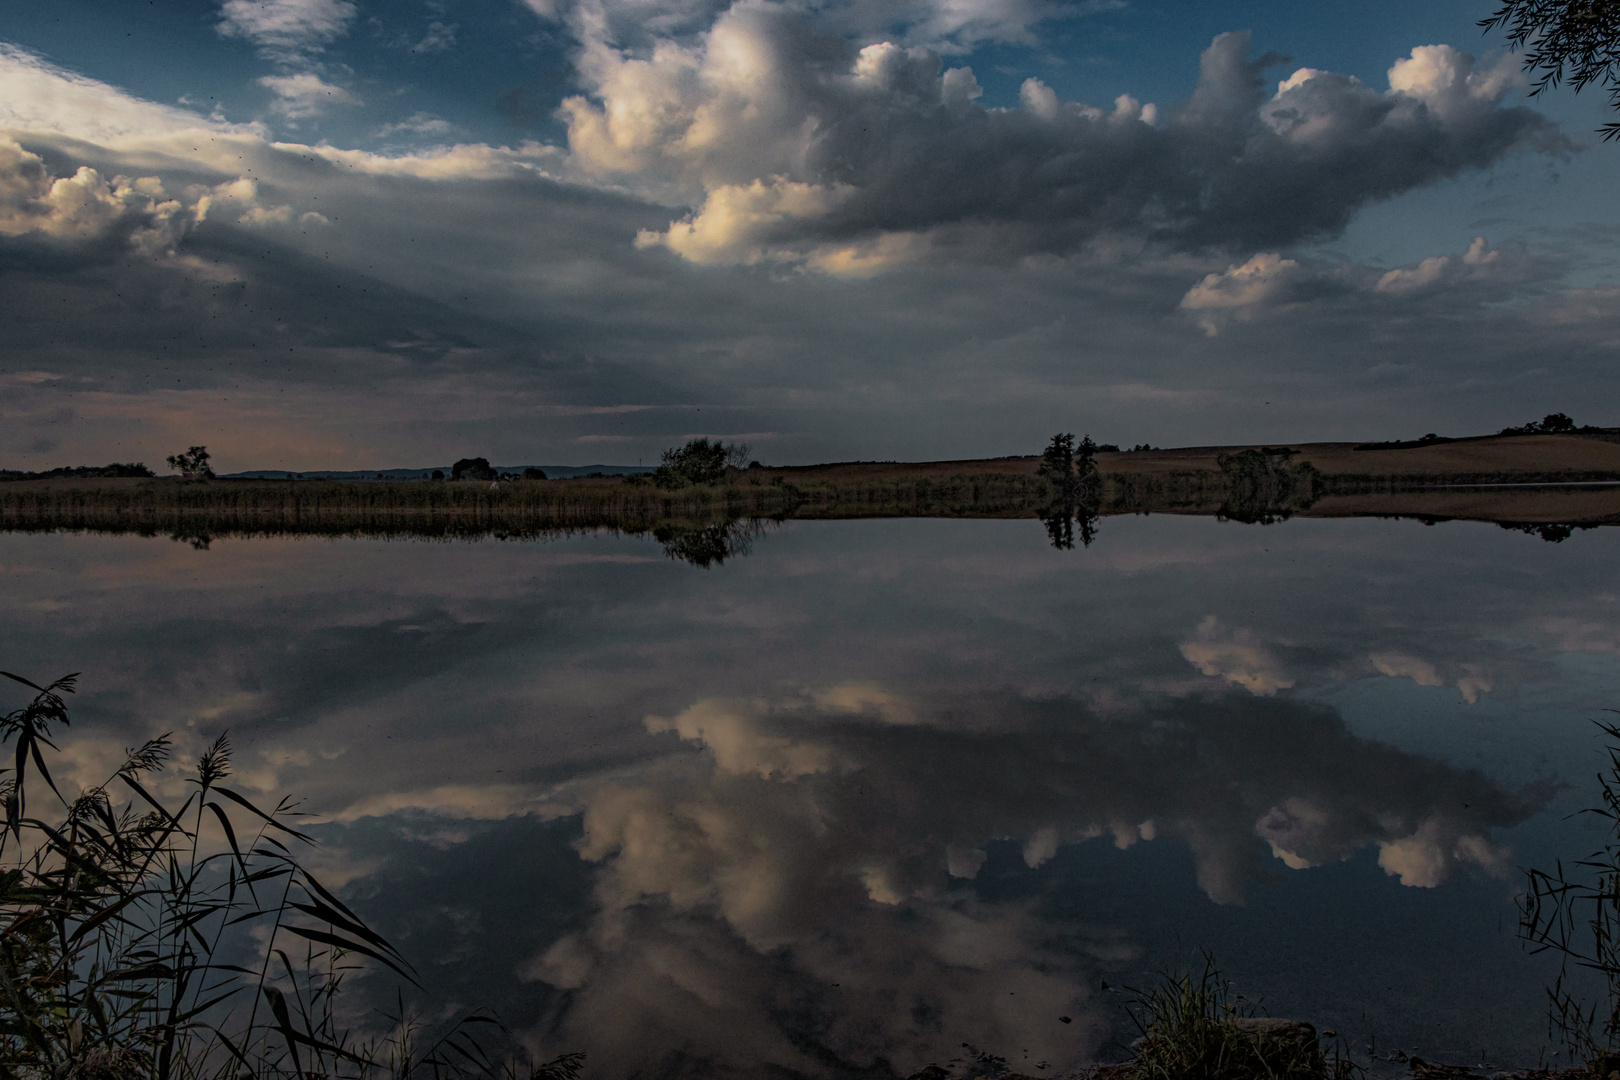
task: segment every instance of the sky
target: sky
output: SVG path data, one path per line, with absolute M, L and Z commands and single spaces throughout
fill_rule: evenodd
M 747 443 L 766 464 L 1029 454 L 1062 429 L 1125 445 L 1373 439 L 1487 432 L 1561 410 L 1583 423 L 1618 425 L 1615 155 L 1592 131 L 1609 117 L 1602 97 L 1563 90 L 1529 99 L 1518 59 L 1478 27 L 1492 2 L 1317 4 L 1148 0 L 165 0 L 29 5 L 7 0 L 0 21 L 0 468 L 145 461 L 206 444 L 219 470 L 426 467 L 478 455 L 502 464 L 635 464 L 696 435 Z

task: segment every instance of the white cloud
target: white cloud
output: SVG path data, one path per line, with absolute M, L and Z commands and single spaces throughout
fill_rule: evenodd
M 694 216 L 640 242 L 661 243 L 694 262 L 752 263 L 787 259 L 830 270 L 841 263 L 823 252 L 851 252 L 882 237 L 952 238 L 912 249 L 993 258 L 1026 251 L 1075 251 L 1116 236 L 1186 248 L 1245 246 L 1267 237 L 1276 245 L 1333 234 L 1362 206 L 1496 160 L 1527 145 L 1558 153 L 1565 145 L 1545 120 L 1526 109 L 1501 107 L 1513 83 L 1496 68 L 1474 73 L 1472 58 L 1446 47 L 1425 47 L 1392 67 L 1390 89 L 1377 92 L 1350 78 L 1303 68 L 1266 99 L 1244 34 L 1220 35 L 1205 54 L 1199 86 L 1186 107 L 1168 112 L 1121 93 L 1110 110 L 1064 100 L 1037 78 L 1024 81 L 1017 110 L 979 106 L 971 69 L 944 70 L 939 50 L 887 41 L 857 49 L 802 12 L 769 2 L 736 3 L 697 36 L 660 38 L 641 51 L 620 49 L 597 23 L 585 29 L 579 71 L 590 92 L 562 103 L 574 163 L 587 175 L 623 184 L 651 199 L 694 205 Z M 1278 254 L 1270 266 L 1233 267 L 1248 272 L 1286 270 Z M 1230 299 L 1220 302 L 1229 315 L 1246 309 Z
M 1454 827 L 1437 818 L 1426 821 L 1411 835 L 1379 844 L 1378 864 L 1389 875 L 1398 877 L 1404 886 L 1433 889 L 1450 878 L 1458 866 L 1469 864 L 1501 877 L 1511 866 L 1511 851 L 1504 846 L 1492 843 L 1488 838 L 1475 834 L 1459 834 Z
M 1377 291 L 1388 293 L 1407 293 L 1422 290 L 1442 281 L 1460 281 L 1482 276 L 1499 260 L 1499 251 L 1488 250 L 1484 237 L 1475 237 L 1466 252 L 1459 257 L 1440 256 L 1424 259 L 1414 267 L 1392 269 L 1381 276 L 1375 287 Z
M 275 143 L 272 148 L 292 154 L 322 158 L 341 168 L 363 174 L 412 177 L 439 181 L 504 179 L 524 174 L 551 175 L 553 170 L 566 171 L 567 163 L 561 150 L 547 145 L 527 141 L 516 148 L 475 143 L 435 148 L 418 152 L 390 155 L 338 148 L 325 143 L 314 146 L 292 143 Z
M 673 222 L 665 233 L 642 231 L 636 238 L 637 247 L 665 246 L 691 262 L 702 264 L 754 264 L 781 252 L 770 241 L 784 232 L 791 234 L 794 221 L 822 216 L 852 195 L 852 189 L 793 182 L 776 176 L 767 184 L 757 180 L 748 185 L 722 185 L 709 193 L 699 214 L 687 222 Z
M 1181 299 L 1180 307 L 1185 310 L 1200 312 L 1199 322 L 1208 336 L 1215 336 L 1228 318 L 1247 319 L 1281 292 L 1300 265 L 1296 260 L 1282 258 L 1278 253 L 1261 253 L 1241 265 L 1233 264 L 1224 272 L 1208 274 Z
M 1280 689 L 1292 687 L 1295 681 L 1286 676 L 1279 660 L 1256 640 L 1252 632 L 1241 628 L 1227 630 L 1214 615 L 1209 615 L 1199 624 L 1192 639 L 1180 644 L 1181 654 L 1205 675 L 1221 678 L 1258 696 L 1272 696 Z
M 808 0 L 795 6 L 831 32 L 849 39 L 870 41 L 889 35 L 907 46 L 923 46 L 946 55 L 970 53 L 977 44 L 992 41 L 1037 45 L 1034 27 L 1049 20 L 1081 17 L 1125 6 L 1122 0 L 925 0 Z M 730 0 L 525 0 L 526 5 L 542 18 L 565 22 L 582 41 L 610 41 L 635 50 L 647 50 L 661 38 L 678 39 L 703 31 L 732 4 Z
M 344 88 L 327 82 L 313 72 L 299 72 L 294 74 L 266 76 L 256 80 L 276 96 L 271 108 L 289 119 L 300 119 L 318 115 L 330 106 L 338 105 L 357 106 L 361 102 Z
M 437 137 L 450 134 L 455 128 L 448 120 L 430 113 L 419 111 L 406 119 L 396 123 L 383 125 L 376 132 L 376 138 L 386 139 L 398 135 L 416 135 Z
M 1443 686 L 1445 681 L 1431 664 L 1418 658 L 1398 653 L 1378 653 L 1369 655 L 1369 660 L 1380 673 L 1392 677 L 1408 677 L 1420 686 L 1429 687 Z
M 161 182 L 155 177 L 133 180 L 120 176 L 107 180 L 94 168 L 80 167 L 72 176 L 52 177 L 42 158 L 9 139 L 0 139 L 0 234 L 15 236 L 34 233 L 65 241 L 84 241 L 99 238 L 128 217 L 139 220 L 134 231 L 150 238 L 136 243 L 140 246 L 155 243 L 168 248 L 178 236 L 172 220 L 183 209 L 178 201 L 167 199 Z
M 1535 626 L 1547 636 L 1555 647 L 1563 651 L 1615 655 L 1620 655 L 1620 626 L 1608 622 L 1586 618 L 1564 617 L 1549 617 L 1537 620 Z
M 1383 271 L 1350 263 L 1286 258 L 1277 252 L 1260 253 L 1241 264 L 1230 264 L 1225 271 L 1207 274 L 1182 297 L 1179 308 L 1193 315 L 1207 335 L 1214 337 L 1233 322 L 1244 323 L 1316 301 L 1386 305 L 1422 302 L 1424 298 L 1448 290 L 1460 296 L 1473 295 L 1476 303 L 1499 297 L 1503 287 L 1533 271 L 1528 258 L 1503 259 L 1501 251 L 1489 249 L 1484 237 L 1475 237 L 1463 253 L 1432 256 L 1412 265 Z
M 94 167 L 82 166 L 69 175 L 53 176 L 43 158 L 0 134 L 0 236 L 31 237 L 74 250 L 109 241 L 122 250 L 132 250 L 157 260 L 214 273 L 178 255 L 177 246 L 196 226 L 223 209 L 238 224 L 253 226 L 287 225 L 296 220 L 323 220 L 320 215 L 300 214 L 291 206 L 263 203 L 255 180 L 241 177 L 215 185 L 188 184 L 178 192 L 170 192 L 161 177 L 106 176 Z
M 1442 687 L 1449 680 L 1432 664 L 1419 658 L 1396 652 L 1370 654 L 1369 659 L 1380 673 L 1392 677 L 1406 677 L 1423 687 Z M 1481 694 L 1488 693 L 1494 688 L 1495 680 L 1489 670 L 1481 664 L 1465 663 L 1453 666 L 1456 685 L 1464 702 L 1470 705 L 1476 704 Z
M 826 747 L 769 734 L 761 730 L 761 718 L 766 709 L 761 703 L 734 703 L 718 700 L 705 700 L 691 706 L 673 718 L 647 717 L 645 723 L 650 733 L 676 732 L 683 739 L 703 744 L 712 753 L 719 768 L 730 773 L 752 773 L 768 779 L 774 776 L 797 777 L 827 771 L 835 766 L 835 757 Z
M 152 152 L 197 160 L 236 160 L 234 151 L 226 150 L 221 144 L 260 139 L 264 131 L 257 126 L 219 123 L 192 112 L 136 98 L 115 87 L 54 66 L 36 55 L 0 42 L 0 130 L 17 135 L 49 135 L 64 136 L 113 149 Z
M 258 45 L 268 57 L 285 60 L 319 50 L 346 33 L 357 12 L 356 5 L 348 0 L 226 0 L 221 4 L 218 30 L 222 35 L 247 39 Z

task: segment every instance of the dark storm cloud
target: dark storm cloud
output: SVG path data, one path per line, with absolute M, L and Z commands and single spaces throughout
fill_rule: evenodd
M 1444 46 L 1422 47 L 1390 68 L 1390 90 L 1372 90 L 1353 78 L 1302 68 L 1270 94 L 1260 77 L 1279 57 L 1251 59 L 1248 33 L 1221 34 L 1203 55 L 1196 91 L 1180 109 L 1164 109 L 1123 95 L 1106 110 L 1064 101 L 1037 79 L 1025 80 L 1019 109 L 986 109 L 970 68 L 943 69 L 937 52 L 882 43 L 860 48 L 820 32 L 800 13 L 771 4 L 749 3 L 730 8 L 695 46 L 665 42 L 647 59 L 632 58 L 600 42 L 588 43 L 580 70 L 593 95 L 564 101 L 574 161 L 593 174 L 620 180 L 656 198 L 692 198 L 697 213 L 642 241 L 665 244 L 686 258 L 705 263 L 800 259 L 831 272 L 861 273 L 932 254 L 995 258 L 1031 251 L 1071 251 L 1099 241 L 1236 249 L 1291 243 L 1336 234 L 1357 209 L 1528 148 L 1566 152 L 1568 143 L 1539 113 L 1501 103 L 1520 81 L 1513 67 L 1477 68 L 1472 57 Z

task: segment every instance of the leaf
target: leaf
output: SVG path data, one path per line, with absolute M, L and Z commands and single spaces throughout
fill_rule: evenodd
M 119 777 L 169 822 L 179 828 L 180 822 L 136 780 L 127 774 L 120 773 Z
M 212 810 L 222 826 L 238 865 L 245 877 L 249 872 L 237 841 L 235 833 L 228 817 L 218 803 L 209 802 L 204 804 L 206 808 Z
M 283 824 L 270 815 L 261 810 L 247 799 L 228 788 L 215 786 L 212 790 L 217 794 L 227 797 L 262 818 L 273 827 L 311 844 L 316 844 L 314 838 Z
M 412 973 L 405 970 L 411 965 L 399 966 L 405 962 L 401 960 L 397 963 L 386 955 L 358 942 L 343 938 L 327 932 L 294 925 L 284 925 L 282 929 L 317 943 L 329 945 L 371 957 L 389 968 L 418 987 L 421 985 Z
M 84 921 L 69 939 L 69 944 L 75 944 L 108 919 L 118 914 L 121 910 L 140 897 L 152 894 L 152 890 L 139 890 L 125 896 L 116 902 L 100 909 L 93 915 Z
M 307 904 L 289 901 L 289 906 L 335 926 L 398 955 L 398 951 L 383 937 L 360 923 L 349 918 L 323 903 Z

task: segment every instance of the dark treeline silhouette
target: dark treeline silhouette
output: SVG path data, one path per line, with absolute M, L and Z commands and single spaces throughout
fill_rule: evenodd
M 0 469 L 0 481 L 13 481 L 47 479 L 152 478 L 156 475 L 141 462 L 129 463 L 112 463 L 102 466 L 57 467 L 49 470 L 34 472 L 20 470 Z
M 1094 460 L 1100 449 L 1087 434 L 1077 444 L 1072 433 L 1053 434 L 1044 452 L 1036 474 L 1050 484 L 1052 498 L 1039 512 L 1051 545 L 1057 549 L 1071 550 L 1078 535 L 1083 546 L 1089 546 L 1095 538 L 1103 487 L 1102 479 Z

